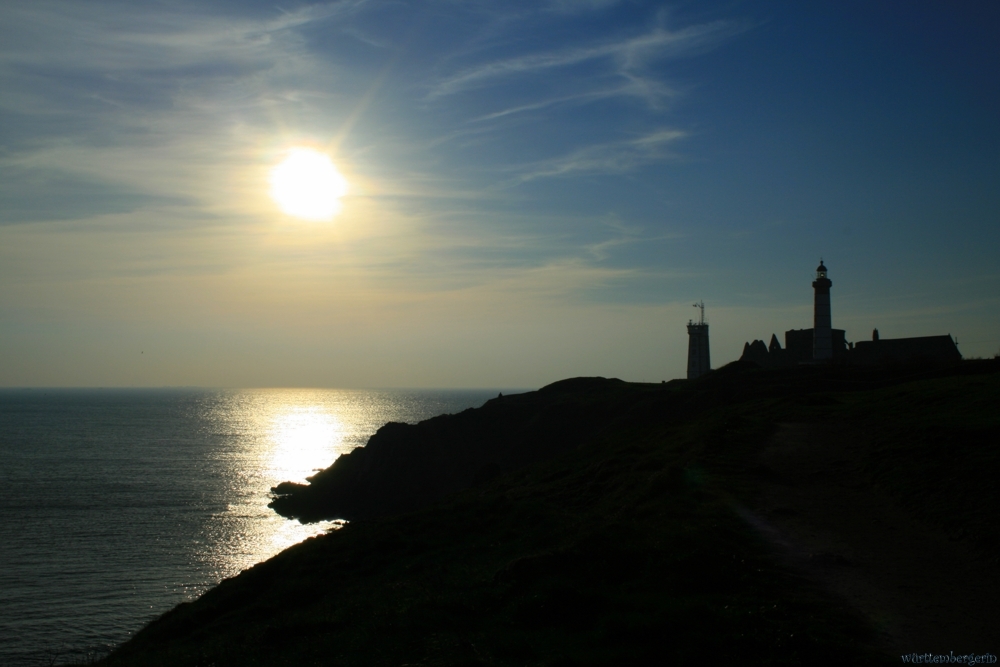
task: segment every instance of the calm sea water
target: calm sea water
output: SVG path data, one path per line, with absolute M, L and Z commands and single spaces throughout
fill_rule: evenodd
M 481 405 L 498 391 L 242 390 L 70 390 L 0 390 L 0 665 L 44 665 L 103 653 L 176 604 L 193 599 L 212 586 L 310 536 L 334 527 L 331 523 L 304 525 L 279 517 L 266 507 L 271 486 L 285 480 L 300 481 L 360 445 L 386 421 L 412 422 Z

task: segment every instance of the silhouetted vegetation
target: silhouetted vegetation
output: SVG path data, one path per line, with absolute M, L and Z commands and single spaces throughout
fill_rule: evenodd
M 695 381 L 649 385 L 599 379 L 571 379 L 528 394 L 496 398 L 482 408 L 412 426 L 390 425 L 373 437 L 369 451 L 357 451 L 314 478 L 312 487 L 287 487 L 277 509 L 307 519 L 342 517 L 354 519 L 346 528 L 295 546 L 164 615 L 99 664 L 108 665 L 507 665 L 696 664 L 870 664 L 894 660 L 868 619 L 781 564 L 768 544 L 740 518 L 736 508 L 753 501 L 768 482 L 754 467 L 757 455 L 783 422 L 831 425 L 865 440 L 866 452 L 857 475 L 886 489 L 903 507 L 992 558 L 999 554 L 996 475 L 1000 470 L 1000 363 L 991 359 L 948 368 L 843 369 L 819 367 L 765 370 L 737 362 Z

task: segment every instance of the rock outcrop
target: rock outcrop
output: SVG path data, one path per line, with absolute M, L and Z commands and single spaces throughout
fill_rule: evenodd
M 614 422 L 615 388 L 627 385 L 618 379 L 578 378 L 557 382 L 531 394 L 502 396 L 487 402 L 484 406 L 453 415 L 442 415 L 417 424 L 387 423 L 370 438 L 368 444 L 338 458 L 331 466 L 309 478 L 309 484 L 284 483 L 272 488 L 273 499 L 269 506 L 281 515 L 307 522 L 329 519 L 357 520 L 416 510 L 444 497 L 536 461 L 557 455 L 595 438 Z M 591 393 L 594 401 L 581 400 Z M 562 400 L 571 393 L 573 401 Z

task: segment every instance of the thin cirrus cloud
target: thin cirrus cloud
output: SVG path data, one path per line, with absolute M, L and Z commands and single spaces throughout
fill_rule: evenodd
M 662 82 L 624 73 L 625 84 L 607 88 L 593 90 L 571 95 L 562 96 L 507 108 L 471 119 L 471 123 L 480 123 L 515 115 L 544 110 L 552 107 L 580 105 L 618 97 L 636 97 L 648 100 L 660 100 L 677 95 L 675 91 Z
M 262 322 L 275 312 L 302 329 L 317 327 L 316 312 L 341 312 L 352 318 L 361 302 L 373 321 L 400 323 L 399 304 L 423 304 L 431 311 L 490 322 L 496 312 L 535 313 L 621 299 L 623 287 L 663 273 L 631 254 L 665 235 L 645 224 L 620 228 L 602 223 L 605 210 L 578 214 L 558 206 L 536 209 L 536 193 L 505 186 L 559 179 L 572 187 L 575 176 L 626 173 L 666 159 L 686 133 L 666 117 L 662 102 L 676 95 L 659 61 L 722 42 L 729 28 L 720 22 L 684 28 L 642 28 L 644 17 L 624 16 L 613 30 L 582 29 L 552 41 L 542 38 L 554 23 L 577 20 L 584 10 L 541 6 L 515 18 L 497 9 L 495 26 L 483 27 L 476 7 L 433 3 L 427 12 L 454 10 L 454 30 L 434 27 L 410 43 L 400 38 L 425 9 L 394 26 L 378 3 L 340 2 L 282 11 L 267 7 L 55 2 L 0 6 L 0 199 L 3 203 L 0 251 L 0 306 L 29 310 L 43 302 L 56 322 L 72 322 L 94 312 L 111 326 L 174 319 L 192 333 L 234 322 Z M 274 158 L 295 141 L 334 145 L 359 189 L 336 224 L 318 228 L 280 220 L 259 186 Z M 582 134 L 563 124 L 572 115 L 583 123 L 609 112 L 601 104 L 611 99 L 638 111 L 626 124 L 611 121 Z M 471 51 L 467 47 L 486 28 L 496 37 L 487 48 Z M 519 34 L 527 21 L 539 41 L 524 49 Z M 614 11 L 610 3 L 590 3 L 587 11 Z M 459 95 L 467 91 L 489 91 L 482 97 Z
M 0 158 L 0 169 L 11 168 L 24 177 L 7 182 L 24 184 L 17 209 L 6 211 L 12 223 L 115 215 L 116 224 L 147 227 L 156 219 L 162 230 L 229 224 L 249 225 L 248 209 L 236 210 L 250 186 L 226 182 L 224 176 L 245 168 L 259 137 L 299 122 L 325 122 L 335 128 L 351 109 L 338 108 L 333 96 L 351 76 L 338 59 L 341 52 L 317 49 L 305 33 L 319 26 L 332 33 L 350 33 L 370 6 L 363 2 L 341 2 L 264 15 L 225 16 L 217 13 L 135 9 L 125 6 L 42 3 L 8 10 L 38 42 L 31 48 L 0 48 L 0 64 L 30 84 L 20 112 L 71 120 L 82 127 L 66 140 L 43 131 L 32 135 L 39 146 Z M 391 274 L 381 258 L 403 256 L 411 274 L 435 245 L 450 251 L 432 260 L 444 285 L 452 272 L 474 271 L 485 243 L 497 243 L 489 229 L 504 229 L 501 246 L 489 266 L 540 267 L 577 257 L 582 266 L 604 261 L 632 243 L 608 243 L 607 229 L 583 226 L 571 236 L 510 230 L 510 215 L 450 214 L 467 208 L 464 202 L 494 200 L 499 192 L 530 181 L 597 173 L 624 173 L 671 157 L 670 147 L 686 133 L 672 129 L 632 127 L 628 137 L 595 135 L 570 140 L 545 148 L 550 156 L 522 163 L 516 157 L 486 161 L 469 179 L 449 180 L 449 147 L 407 150 L 390 136 L 421 143 L 420 134 L 386 126 L 356 152 L 360 158 L 382 165 L 383 180 L 368 201 L 371 211 L 411 222 L 414 230 L 435 230 L 437 242 L 420 242 L 403 232 L 386 247 L 361 249 L 352 264 L 372 263 L 368 273 Z M 718 22 L 674 30 L 657 28 L 613 42 L 591 34 L 572 46 L 465 68 L 445 86 L 452 92 L 587 63 L 608 63 L 618 85 L 608 86 L 606 80 L 560 99 L 528 105 L 542 114 L 555 107 L 617 97 L 660 99 L 672 93 L 663 79 L 643 71 L 655 59 L 717 43 L 727 34 L 728 24 Z M 396 96 L 413 95 L 433 84 L 431 77 L 410 88 L 390 85 L 399 73 L 389 71 L 390 86 Z M 416 109 L 415 121 L 433 121 L 434 104 Z M 481 124 L 529 111 L 509 107 Z M 414 197 L 425 201 L 414 214 L 400 217 L 402 207 L 412 207 Z M 357 28 L 377 39 L 388 39 L 364 25 Z M 185 266 L 179 242 L 173 260 Z M 499 128 L 484 127 L 482 134 L 500 136 Z M 405 202 L 393 200 L 399 193 L 410 193 Z
M 689 134 L 681 129 L 665 129 L 668 102 L 681 96 L 662 67 L 663 61 L 683 56 L 693 56 L 717 47 L 745 28 L 740 22 L 717 20 L 679 27 L 668 27 L 668 17 L 661 12 L 655 19 L 657 26 L 637 32 L 634 28 L 619 28 L 617 32 L 631 31 L 627 36 L 609 39 L 605 32 L 583 32 L 570 38 L 564 46 L 483 61 L 481 54 L 467 55 L 457 62 L 479 59 L 475 64 L 453 66 L 453 73 L 435 79 L 422 99 L 430 108 L 443 107 L 465 111 L 468 127 L 479 127 L 473 135 L 455 131 L 448 135 L 465 137 L 466 146 L 489 146 L 492 137 L 502 142 L 500 151 L 479 151 L 478 173 L 496 173 L 496 178 L 484 190 L 505 189 L 535 180 L 557 177 L 565 179 L 594 173 L 621 174 L 677 157 L 671 146 Z M 583 134 L 566 129 L 565 122 L 576 124 L 589 116 L 595 120 Z M 610 110 L 628 123 L 604 122 Z M 511 148 L 519 137 L 530 137 L 519 151 Z M 519 135 L 517 127 L 539 127 L 540 136 L 527 129 Z M 484 51 L 501 50 L 495 45 Z
M 9 101 L 0 103 L 2 110 L 29 112 L 52 110 L 87 114 L 95 101 L 103 105 L 102 111 L 176 109 L 176 103 L 205 95 L 215 100 L 232 89 L 205 88 L 210 85 L 258 84 L 262 99 L 295 85 L 296 75 L 307 76 L 317 70 L 298 30 L 309 23 L 325 20 L 345 10 L 342 4 L 309 7 L 268 18 L 234 17 L 94 4 L 34 3 L 0 11 L 9 28 L 1 32 L 5 46 L 0 47 L 0 72 L 18 95 L 4 96 Z M 279 76 L 293 77 L 281 87 L 272 85 Z
M 666 159 L 672 154 L 666 149 L 668 145 L 687 136 L 684 131 L 669 129 L 661 129 L 637 138 L 589 146 L 578 149 L 566 155 L 544 160 L 514 168 L 519 172 L 511 184 L 522 183 L 541 178 L 567 176 L 580 172 L 615 173 L 626 172 L 646 164 Z
M 0 67 L 9 85 L 0 108 L 16 118 L 7 124 L 10 136 L 28 136 L 35 149 L 3 156 L 0 167 L 31 168 L 42 183 L 45 169 L 54 172 L 47 182 L 95 183 L 111 193 L 117 185 L 122 193 L 112 210 L 122 210 L 142 201 L 142 194 L 179 201 L 200 198 L 199 186 L 207 181 L 199 169 L 225 169 L 247 157 L 233 146 L 233 128 L 242 127 L 248 136 L 268 127 L 321 126 L 351 113 L 331 100 L 335 93 L 361 85 L 337 59 L 338 53 L 318 51 L 303 33 L 315 25 L 345 33 L 360 30 L 355 21 L 372 10 L 369 3 L 356 1 L 315 5 L 269 15 L 240 16 L 95 3 L 35 3 L 1 10 L 17 28 L 0 50 Z M 472 118 L 485 125 L 528 112 L 558 112 L 558 108 L 618 97 L 639 98 L 653 106 L 675 93 L 661 78 L 644 71 L 646 64 L 672 54 L 689 53 L 724 40 L 734 25 L 718 21 L 674 30 L 660 27 L 616 41 L 593 36 L 582 40 L 595 42 L 469 66 L 442 80 L 424 79 L 425 100 L 441 102 L 459 92 L 576 65 L 603 62 L 620 82 L 609 86 L 606 78 L 583 78 L 581 87 L 569 94 L 518 104 Z M 612 138 L 589 147 L 571 143 L 550 148 L 551 156 L 523 167 L 483 162 L 484 169 L 518 170 L 522 181 L 603 169 L 617 173 L 666 156 L 658 147 L 682 134 L 661 135 L 652 130 L 643 140 Z M 379 139 L 362 147 L 367 152 L 377 143 L 401 168 L 395 176 L 404 179 L 409 166 L 392 158 L 392 130 L 381 129 Z M 108 149 L 119 144 L 126 154 L 141 146 L 153 154 L 131 158 L 132 167 L 120 169 L 122 155 Z M 180 174 L 191 174 L 186 192 L 178 181 Z M 424 119 L 433 123 L 434 108 L 422 110 Z M 165 177 L 155 178 L 156 165 L 161 165 Z M 591 10 L 605 9 L 608 3 L 596 3 Z M 19 133 L 18 122 L 32 130 Z M 74 128 L 67 141 L 66 127 Z
M 166 71 L 195 76 L 207 64 L 261 65 L 267 61 L 265 47 L 271 43 L 276 33 L 302 23 L 307 17 L 300 16 L 293 20 L 287 16 L 263 21 L 228 19 L 224 17 L 163 12 L 96 4 L 34 3 L 3 10 L 7 23 L 18 30 L 4 30 L 6 46 L 0 50 L 0 59 L 6 70 L 21 68 L 22 75 L 55 76 L 62 72 L 77 76 L 90 71 L 112 78 L 127 73 L 137 77 L 155 78 Z
M 717 21 L 675 30 L 658 27 L 638 36 L 589 46 L 575 47 L 515 57 L 472 66 L 437 82 L 427 94 L 427 100 L 434 100 L 488 85 L 495 81 L 593 62 L 610 61 L 613 71 L 633 83 L 644 80 L 637 71 L 651 60 L 701 50 L 733 34 L 735 26 L 729 22 Z M 654 101 L 668 90 L 659 85 L 641 86 L 629 86 L 618 89 L 623 93 L 640 95 Z
M 339 3 L 308 7 L 267 17 L 239 17 L 122 5 L 43 2 L 0 8 L 0 75 L 6 93 L 0 99 L 0 140 L 7 150 L 0 157 L 0 171 L 5 177 L 0 189 L 10 204 L 0 217 L 6 223 L 90 217 L 104 213 L 119 213 L 166 202 L 194 206 L 210 197 L 208 173 L 220 174 L 247 162 L 246 148 L 239 149 L 239 127 L 260 127 L 278 109 L 303 105 L 303 98 L 322 98 L 323 90 L 310 90 L 310 79 L 323 71 L 330 74 L 308 50 L 298 32 L 304 26 L 355 10 L 359 3 Z M 231 193 L 213 189 L 221 197 Z

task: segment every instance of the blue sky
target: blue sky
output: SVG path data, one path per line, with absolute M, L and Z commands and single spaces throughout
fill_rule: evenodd
M 646 382 L 683 376 L 690 304 L 705 300 L 714 367 L 739 357 L 744 341 L 811 325 L 811 279 L 821 255 L 830 269 L 834 325 L 861 341 L 877 326 L 884 338 L 952 333 L 966 356 L 991 356 L 1000 350 L 1000 271 L 995 266 L 1000 230 L 1000 52 L 995 37 L 1000 18 L 996 3 L 868 2 L 617 2 L 610 0 L 531 2 L 136 2 L 45 0 L 0 7 L 0 386 L 538 386 L 572 375 L 601 375 Z M 340 215 L 326 223 L 285 216 L 268 196 L 268 173 L 291 148 L 303 146 L 327 152 L 351 185 Z

